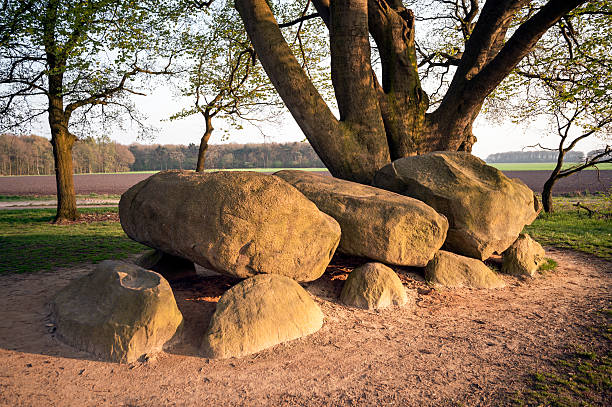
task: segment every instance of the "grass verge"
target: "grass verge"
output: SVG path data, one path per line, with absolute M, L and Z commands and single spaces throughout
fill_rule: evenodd
M 600 325 L 592 328 L 594 346 L 587 348 L 583 346 L 573 346 L 560 358 L 555 360 L 550 368 L 533 372 L 528 377 L 526 390 L 518 393 L 512 401 L 515 405 L 524 406 L 553 406 L 564 407 L 602 405 L 612 405 L 612 352 L 610 348 L 612 341 L 612 310 L 609 309 L 599 312 L 605 321 Z
M 541 244 L 580 251 L 612 261 L 612 199 L 610 195 L 603 194 L 584 197 L 554 197 L 554 204 L 555 212 L 551 213 L 542 212 L 532 224 L 525 227 L 525 231 Z M 598 212 L 590 218 L 586 211 L 573 205 L 579 201 Z
M 559 211 L 548 214 L 542 214 L 530 225 L 525 227 L 525 231 L 541 244 L 585 252 L 612 261 L 612 218 L 589 218 L 586 214 L 575 211 Z
M 120 223 L 111 221 L 62 225 L 49 224 L 55 213 L 55 209 L 32 209 L 30 210 L 8 210 L 0 211 L 0 250 L 2 254 L 0 265 L 0 273 L 20 273 L 44 270 L 86 262 L 97 262 L 107 259 L 121 259 L 133 253 L 142 252 L 148 248 L 129 239 L 122 230 Z M 80 210 L 81 214 L 117 212 L 118 208 L 89 208 Z

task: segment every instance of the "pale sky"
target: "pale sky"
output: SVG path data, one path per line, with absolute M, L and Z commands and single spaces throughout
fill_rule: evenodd
M 135 96 L 134 100 L 149 125 L 157 128 L 150 140 L 139 140 L 137 129 L 126 126 L 126 130 L 113 129 L 109 135 L 111 139 L 123 144 L 130 144 L 136 142 L 144 144 L 185 144 L 194 143 L 198 145 L 204 130 L 204 122 L 202 116 L 194 115 L 188 118 L 172 121 L 167 120 L 171 115 L 188 106 L 189 100 L 177 98 L 169 87 L 158 86 L 155 90 L 150 92 L 145 96 Z M 543 125 L 532 125 L 527 127 L 507 122 L 503 124 L 489 123 L 482 114 L 478 119 L 473 130 L 478 140 L 473 148 L 473 154 L 483 159 L 493 153 L 508 151 L 517 151 L 538 142 L 547 147 L 556 147 L 559 139 L 554 136 L 547 136 Z M 267 142 L 301 142 L 305 137 L 287 110 L 286 118 L 279 123 L 264 124 L 258 129 L 245 122 L 243 130 L 233 129 L 221 119 L 214 119 L 213 124 L 215 130 L 209 144 L 232 143 L 264 143 L 264 133 Z M 606 143 L 596 138 L 581 142 L 575 150 L 584 152 L 603 147 Z M 34 134 L 50 138 L 46 116 L 32 129 Z M 224 135 L 223 128 L 229 129 L 227 141 L 222 139 Z
M 167 144 L 186 144 L 193 143 L 198 144 L 204 129 L 203 118 L 197 115 L 188 118 L 170 122 L 165 119 L 180 109 L 181 101 L 172 95 L 169 89 L 159 88 L 145 97 L 139 97 L 137 101 L 142 112 L 150 118 L 150 124 L 160 129 L 152 143 Z M 491 153 L 510 151 L 517 151 L 539 142 L 548 147 L 556 147 L 559 139 L 554 136 L 547 136 L 542 124 L 533 124 L 527 128 L 508 122 L 502 125 L 490 123 L 481 115 L 477 121 L 474 132 L 478 140 L 474 146 L 472 153 L 484 159 Z M 243 130 L 232 129 L 220 120 L 215 120 L 212 125 L 216 128 L 209 143 L 214 144 L 231 142 L 240 143 L 261 143 L 265 141 L 261 132 L 246 123 Z M 303 141 L 305 137 L 289 113 L 287 112 L 286 117 L 281 124 L 271 124 L 261 128 L 268 142 L 288 142 Z M 602 147 L 606 144 L 594 138 L 578 145 L 577 150 L 587 152 L 594 149 Z M 112 138 L 121 143 L 128 144 L 134 142 L 143 142 L 136 139 L 136 134 L 114 134 Z M 225 141 L 221 140 L 223 133 L 220 129 L 224 127 L 230 129 L 229 139 Z M 183 103 L 189 103 L 186 99 Z

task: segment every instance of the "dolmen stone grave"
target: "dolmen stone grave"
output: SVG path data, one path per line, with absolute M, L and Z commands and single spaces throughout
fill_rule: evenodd
M 270 175 L 253 172 L 217 172 L 163 171 L 135 185 L 123 194 L 118 208 L 123 229 L 130 238 L 156 250 L 139 259 L 139 265 L 104 261 L 92 273 L 73 282 L 57 294 L 51 305 L 59 337 L 67 343 L 107 360 L 128 363 L 167 347 L 180 337 L 182 317 L 165 276 L 171 280 L 175 266 L 177 273 L 193 273 L 193 263 L 242 280 L 221 296 L 201 343 L 201 355 L 210 358 L 240 357 L 316 332 L 325 323 L 320 307 L 300 284 L 320 279 L 336 251 L 362 259 L 364 264 L 350 272 L 338 301 L 344 305 L 373 310 L 415 302 L 415 293 L 408 292 L 391 266 L 420 267 L 426 280 L 434 287 L 488 289 L 505 287 L 504 279 L 483 262 L 494 253 L 503 255 L 502 272 L 524 278 L 532 276 L 545 259 L 542 247 L 521 230 L 535 219 L 541 209 L 532 191 L 519 180 L 510 178 L 467 152 L 437 152 L 397 160 L 379 170 L 370 186 L 303 171 L 286 170 Z

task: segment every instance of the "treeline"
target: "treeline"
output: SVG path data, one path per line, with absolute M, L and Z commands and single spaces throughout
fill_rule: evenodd
M 515 151 L 498 153 L 492 154 L 487 157 L 486 162 L 491 163 L 521 163 L 556 162 L 558 157 L 558 151 L 548 151 L 542 150 L 540 151 Z M 578 151 L 569 151 L 566 155 L 564 161 L 567 162 L 583 162 L 585 159 L 585 153 Z
M 34 135 L 22 136 L 3 134 L 0 137 L 0 175 L 46 175 L 54 173 L 54 163 L 52 147 L 48 139 Z M 106 137 L 95 138 L 90 137 L 78 140 L 73 149 L 73 164 L 75 173 L 86 173 L 119 172 L 130 171 L 130 167 L 134 162 L 134 157 L 128 147 L 112 141 Z
M 234 144 L 210 145 L 206 154 L 206 168 L 219 169 L 244 168 L 279 168 L 283 167 L 298 168 L 325 167 L 312 148 L 308 143 L 293 142 L 293 143 L 241 144 Z M 199 146 L 193 144 L 187 145 L 147 145 L 133 144 L 128 147 L 135 158 L 135 162 L 131 167 L 132 171 L 177 169 L 194 169 L 196 165 Z
M 127 146 L 112 141 L 107 137 L 95 138 L 90 137 L 77 141 L 73 150 L 73 163 L 75 173 L 93 173 L 180 169 L 195 169 L 199 146 L 193 144 L 187 145 L 150 145 L 134 144 Z M 294 168 L 325 167 L 308 143 L 295 143 L 236 144 L 210 145 L 206 155 L 206 167 L 217 169 L 242 168 L 276 168 L 287 167 Z M 3 133 L 0 137 L 0 175 L 46 175 L 55 173 L 52 147 L 48 139 L 34 135 L 20 136 Z

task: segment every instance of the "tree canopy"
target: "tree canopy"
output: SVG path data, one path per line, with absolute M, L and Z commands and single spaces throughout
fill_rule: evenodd
M 50 126 L 55 163 L 58 198 L 57 221 L 78 218 L 72 175 L 72 148 L 79 134 L 91 132 L 99 122 L 103 126 L 127 113 L 132 120 L 139 122 L 129 98 L 124 95 L 139 92 L 134 79 L 141 74 L 166 73 L 168 65 L 157 66 L 165 55 L 171 61 L 172 45 L 168 40 L 172 38 L 172 14 L 164 2 L 145 0 L 91 0 L 79 1 L 69 0 L 23 1 L 9 0 L 4 2 L 0 15 L 0 124 L 4 130 L 22 128 L 38 118 L 46 115 Z
M 251 40 L 264 68 L 286 105 L 325 164 L 335 176 L 367 183 L 378 169 L 394 159 L 435 150 L 470 150 L 475 140 L 471 129 L 486 100 L 498 87 L 535 48 L 538 41 L 570 12 L 586 2 L 579 0 L 556 0 L 542 1 L 510 0 L 481 2 L 477 1 L 446 1 L 406 2 L 391 0 L 328 1 L 316 0 L 311 1 L 320 20 L 329 29 L 331 76 L 340 117 L 334 115 L 302 68 L 284 39 L 269 3 L 263 0 L 237 0 L 236 5 Z M 419 43 L 416 38 L 417 22 L 423 19 L 442 22 L 446 31 L 456 32 L 441 44 Z M 443 94 L 430 98 L 424 90 L 419 72 L 448 77 L 441 82 Z M 428 8 L 421 18 L 406 6 L 413 6 L 416 12 Z M 381 69 L 376 74 L 374 55 L 379 58 Z M 372 52 L 371 41 L 375 44 L 376 52 Z

